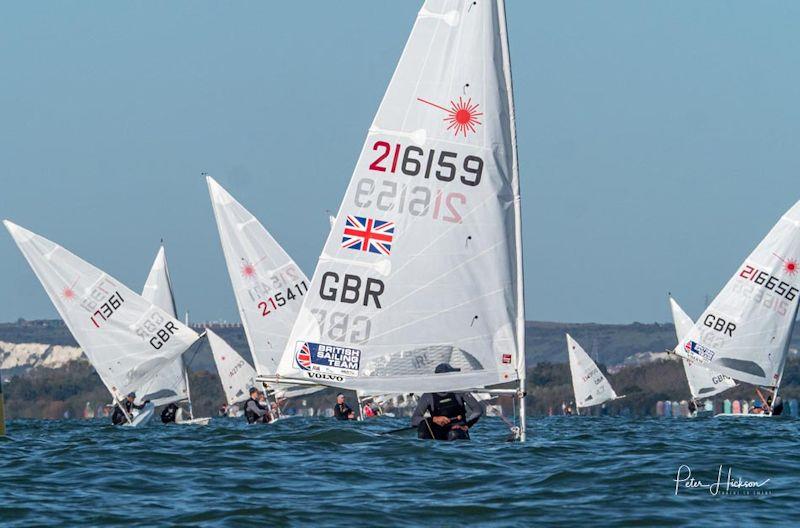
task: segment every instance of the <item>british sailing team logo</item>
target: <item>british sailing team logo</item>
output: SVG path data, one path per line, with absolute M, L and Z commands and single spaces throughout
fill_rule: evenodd
M 455 136 L 462 135 L 467 138 L 467 131 L 474 133 L 476 132 L 476 126 L 482 124 L 478 117 L 484 114 L 478 111 L 479 103 L 473 103 L 470 97 L 465 101 L 461 96 L 457 100 L 450 100 L 450 109 L 422 98 L 416 100 L 448 113 L 443 119 L 447 125 L 447 130 L 452 130 Z
M 311 366 L 311 357 L 309 348 L 307 342 L 303 342 L 297 351 L 296 360 L 298 364 L 301 368 L 305 370 L 309 370 Z
M 358 376 L 360 364 L 361 350 L 334 345 L 329 345 L 303 341 L 296 343 L 295 359 L 296 363 L 302 370 L 341 376 Z
M 684 348 L 686 352 L 694 357 L 697 357 L 707 361 L 712 361 L 715 355 L 715 352 L 709 348 L 699 343 L 690 340 L 685 343 Z

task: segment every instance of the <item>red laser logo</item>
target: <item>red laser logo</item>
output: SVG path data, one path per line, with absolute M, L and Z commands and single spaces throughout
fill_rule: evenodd
M 459 96 L 457 103 L 454 99 L 450 101 L 450 108 L 447 108 L 421 98 L 417 98 L 417 100 L 424 103 L 444 111 L 448 114 L 443 120 L 448 124 L 447 130 L 453 130 L 455 136 L 462 134 L 465 138 L 467 135 L 467 131 L 476 132 L 476 125 L 483 124 L 477 119 L 484 114 L 477 111 L 479 104 L 475 103 L 473 104 L 470 97 L 466 102 Z
M 798 271 L 798 263 L 797 259 L 786 259 L 774 253 L 772 254 L 781 261 L 784 265 L 784 271 L 790 275 L 794 276 Z
M 72 301 L 76 296 L 76 292 L 75 294 L 74 288 L 78 281 L 77 278 L 71 285 L 64 288 L 62 292 L 63 297 L 67 301 Z
M 255 270 L 254 266 L 250 264 L 245 261 L 242 267 L 241 272 L 242 276 L 245 278 L 251 278 L 255 275 Z

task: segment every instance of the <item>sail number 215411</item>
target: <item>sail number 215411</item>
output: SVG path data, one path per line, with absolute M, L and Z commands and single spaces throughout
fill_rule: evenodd
M 281 307 L 285 306 L 287 302 L 292 301 L 299 297 L 302 297 L 308 290 L 305 280 L 288 287 L 285 291 L 279 291 L 266 299 L 259 302 L 258 307 L 263 317 L 267 316 Z

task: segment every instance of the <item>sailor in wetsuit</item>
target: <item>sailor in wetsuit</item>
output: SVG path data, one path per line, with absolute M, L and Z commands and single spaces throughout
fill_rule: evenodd
M 770 407 L 772 416 L 777 416 L 781 415 L 784 409 L 784 405 L 780 397 L 775 398 L 775 402 L 773 404 L 773 399 L 771 395 L 767 399 L 767 403 Z
M 418 437 L 422 439 L 450 440 L 469 439 L 469 430 L 480 418 L 484 414 L 483 405 L 479 402 L 469 393 L 451 393 L 427 393 L 422 395 L 412 416 L 411 425 L 418 428 Z M 435 374 L 461 371 L 446 363 L 440 363 L 435 370 Z M 426 413 L 430 415 L 429 419 L 424 417 Z
M 261 405 L 258 400 L 259 396 L 259 390 L 254 387 L 249 390 L 249 398 L 245 403 L 244 413 L 248 424 L 261 423 L 270 423 L 270 416 L 269 409 L 266 407 Z
M 337 394 L 337 400 L 336 404 L 334 408 L 334 417 L 338 420 L 355 420 L 355 414 L 353 410 L 346 404 L 345 400 L 345 396 L 341 393 Z
M 134 403 L 136 395 L 132 391 L 127 397 L 124 403 L 125 410 L 130 417 L 134 409 L 141 410 L 150 402 L 147 400 L 140 405 Z M 112 416 L 112 425 L 120 425 L 126 423 L 128 420 L 125 414 L 120 407 L 118 403 L 114 408 Z
M 175 423 L 176 421 L 177 413 L 179 408 L 175 403 L 171 403 L 162 410 L 161 415 L 161 419 L 164 424 Z

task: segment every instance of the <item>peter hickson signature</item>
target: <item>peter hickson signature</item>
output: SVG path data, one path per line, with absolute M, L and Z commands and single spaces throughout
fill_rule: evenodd
M 726 493 L 732 492 L 737 493 L 743 490 L 753 490 L 761 488 L 771 480 L 753 481 L 745 480 L 740 477 L 734 478 L 732 474 L 732 468 L 728 468 L 725 474 L 723 470 L 723 465 L 719 466 L 718 474 L 716 482 L 708 484 L 693 478 L 691 468 L 684 464 L 678 468 L 675 480 L 675 495 L 678 495 L 680 489 L 707 489 L 711 495 L 716 496 L 721 492 Z M 723 475 L 725 475 L 725 479 L 723 481 Z

